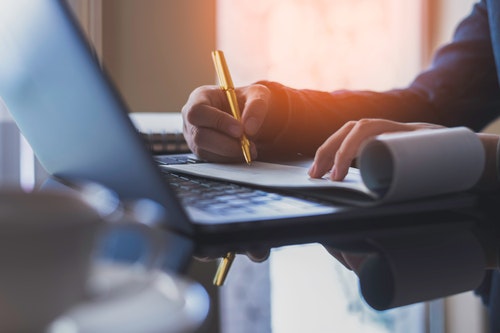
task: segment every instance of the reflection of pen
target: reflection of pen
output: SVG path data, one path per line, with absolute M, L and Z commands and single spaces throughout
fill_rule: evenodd
M 218 267 L 214 278 L 213 283 L 216 286 L 222 286 L 224 282 L 229 270 L 231 265 L 234 260 L 235 256 L 235 253 L 231 252 L 230 252 L 226 254 L 226 255 L 221 261 Z
M 234 87 L 224 55 L 222 51 L 217 50 L 212 52 L 212 56 L 221 89 L 225 92 L 228 100 L 233 117 L 238 120 L 241 120 L 241 116 Z M 241 145 L 245 161 L 249 164 L 251 163 L 250 144 L 249 140 L 246 137 L 244 133 L 241 138 Z

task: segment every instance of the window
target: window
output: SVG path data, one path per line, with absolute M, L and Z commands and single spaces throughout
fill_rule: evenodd
M 382 90 L 406 85 L 422 67 L 422 0 L 375 0 L 217 0 L 217 47 L 224 51 L 236 85 L 246 85 L 261 79 L 274 80 L 296 88 L 309 88 L 331 91 L 337 89 L 359 89 Z M 272 254 L 269 265 L 270 286 L 263 286 L 262 266 L 254 267 L 251 263 L 237 262 L 231 274 L 238 275 L 239 283 L 228 282 L 221 302 L 235 305 L 224 307 L 222 324 L 226 332 L 247 332 L 252 325 L 252 315 L 262 321 L 268 320 L 273 333 L 316 332 L 369 332 L 378 333 L 401 332 L 401 324 L 405 332 L 425 333 L 424 304 L 379 313 L 371 309 L 360 298 L 356 277 L 337 262 L 320 245 L 306 245 L 276 249 Z M 260 303 L 247 294 L 242 298 L 243 288 L 254 291 L 261 299 Z M 248 301 L 248 306 L 238 305 L 237 296 Z M 243 309 L 247 309 L 247 323 L 236 322 L 235 318 L 246 321 Z M 257 275 L 261 288 L 256 288 L 254 279 Z M 270 291 L 270 299 L 266 299 L 262 291 Z M 269 319 L 264 314 L 268 307 L 271 314 Z

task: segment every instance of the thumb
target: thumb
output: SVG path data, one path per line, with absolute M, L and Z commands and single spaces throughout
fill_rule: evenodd
M 249 86 L 243 89 L 245 100 L 242 118 L 245 132 L 250 137 L 257 135 L 261 128 L 267 115 L 270 101 L 270 91 L 267 87 L 257 84 L 255 85 Z

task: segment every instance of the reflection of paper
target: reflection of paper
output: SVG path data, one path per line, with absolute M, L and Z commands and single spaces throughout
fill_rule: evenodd
M 376 249 L 377 254 L 369 257 L 363 264 L 359 273 L 361 291 L 368 304 L 378 310 L 384 310 L 439 298 L 472 290 L 478 287 L 484 278 L 486 265 L 483 247 L 479 240 L 474 233 L 468 230 L 448 230 L 439 232 L 434 231 L 408 234 L 368 240 Z

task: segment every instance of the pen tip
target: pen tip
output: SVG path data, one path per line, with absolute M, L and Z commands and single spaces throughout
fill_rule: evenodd
M 253 162 L 252 161 L 251 155 L 248 143 L 247 145 L 242 145 L 243 151 L 243 156 L 247 164 L 249 165 Z

